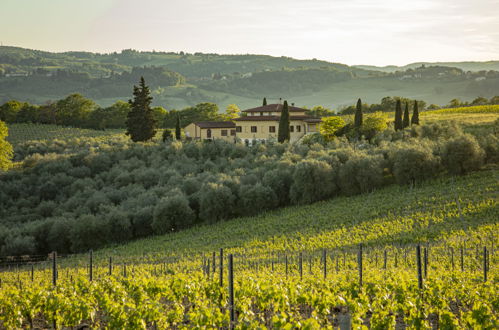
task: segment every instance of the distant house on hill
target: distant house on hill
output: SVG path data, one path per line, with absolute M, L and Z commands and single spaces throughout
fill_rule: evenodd
M 221 122 L 209 121 L 204 122 L 198 122 L 192 123 L 185 127 L 184 131 L 187 138 L 207 140 L 219 139 L 223 139 L 229 141 L 234 141 L 236 136 L 235 125 L 233 122 L 227 121 Z
M 279 126 L 279 122 L 283 106 L 282 104 L 269 104 L 264 106 L 243 110 L 246 115 L 235 119 L 236 125 L 236 137 L 244 141 L 277 139 Z M 288 107 L 290 116 L 290 142 L 295 142 L 306 134 L 318 132 L 321 120 L 320 118 L 316 118 L 306 115 L 306 109 L 299 108 L 292 105 Z

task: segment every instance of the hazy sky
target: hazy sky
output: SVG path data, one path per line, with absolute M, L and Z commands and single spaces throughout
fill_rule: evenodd
M 129 48 L 147 50 L 230 53 L 250 53 L 321 59 L 349 64 L 400 65 L 418 61 L 499 60 L 499 0 L 242 0 L 14 0 L 0 0 L 0 42 L 7 45 L 54 51 L 80 50 L 108 52 Z

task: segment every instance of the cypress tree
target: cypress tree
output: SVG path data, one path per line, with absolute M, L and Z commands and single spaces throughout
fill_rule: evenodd
M 418 104 L 416 100 L 414 101 L 414 105 L 413 114 L 411 120 L 411 125 L 419 125 L 419 117 Z
M 280 119 L 279 123 L 278 140 L 279 143 L 282 143 L 290 140 L 290 132 L 289 128 L 290 122 L 288 104 L 286 100 L 285 100 L 283 105 Z
M 394 125 L 395 130 L 398 130 L 403 129 L 402 112 L 400 99 L 397 99 L 395 113 L 395 121 Z
M 403 119 L 403 128 L 405 128 L 409 126 L 410 125 L 409 110 L 408 102 L 406 102 L 405 105 L 405 109 Z
M 362 126 L 363 119 L 362 106 L 361 99 L 359 98 L 357 102 L 355 115 L 354 120 L 354 127 L 358 129 Z
M 267 105 L 267 101 L 265 96 L 263 99 L 263 106 L 266 106 Z
M 180 115 L 178 114 L 176 119 L 175 134 L 176 140 L 180 140 L 181 138 L 181 134 L 180 119 Z
M 134 142 L 150 140 L 156 133 L 155 128 L 156 122 L 153 116 L 152 108 L 150 107 L 152 99 L 149 88 L 145 83 L 144 77 L 141 77 L 139 86 L 138 87 L 134 85 L 133 90 L 133 100 L 129 100 L 129 104 L 131 105 L 131 109 L 127 116 L 126 124 L 127 128 L 126 134 L 129 135 Z

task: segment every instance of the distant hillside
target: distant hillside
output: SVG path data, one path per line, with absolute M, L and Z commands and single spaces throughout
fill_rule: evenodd
M 319 104 L 332 109 L 353 104 L 360 96 L 365 102 L 374 103 L 386 96 L 400 96 L 423 100 L 428 103 L 445 104 L 456 97 L 467 102 L 479 96 L 490 97 L 496 95 L 499 88 L 499 72 L 490 70 L 494 68 L 499 71 L 499 62 L 474 62 L 452 63 L 427 64 L 415 63 L 402 68 L 393 66 L 382 68 L 367 66 L 351 66 L 314 59 L 308 60 L 299 60 L 288 57 L 274 57 L 266 55 L 228 55 L 175 52 L 141 52 L 130 49 L 107 54 L 84 52 L 72 52 L 56 53 L 5 46 L 0 48 L 0 104 L 13 99 L 39 104 L 63 98 L 71 93 L 79 93 L 96 101 L 99 105 L 107 106 L 118 100 L 126 100 L 131 97 L 132 87 L 142 75 L 151 88 L 154 99 L 153 103 L 169 109 L 191 106 L 201 102 L 215 102 L 223 109 L 232 102 L 243 108 L 257 106 L 265 95 L 270 102 L 280 98 L 287 99 L 300 106 L 312 107 Z M 490 71 L 467 73 L 470 68 L 474 71 L 486 69 Z
M 428 66 L 440 66 L 455 67 L 461 69 L 465 71 L 472 71 L 476 72 L 481 71 L 488 71 L 490 70 L 499 71 L 499 61 L 490 61 L 478 62 L 471 61 L 467 62 L 419 62 L 413 63 L 403 66 L 396 66 L 392 65 L 386 66 L 359 65 L 352 66 L 354 67 L 367 70 L 387 72 L 404 71 L 408 69 L 413 69 L 419 67 L 423 65 Z

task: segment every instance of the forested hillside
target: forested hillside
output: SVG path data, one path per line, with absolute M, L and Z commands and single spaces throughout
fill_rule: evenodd
M 426 100 L 430 103 L 443 104 L 454 98 L 458 98 L 469 101 L 479 96 L 490 97 L 498 93 L 499 83 L 496 62 L 470 63 L 452 66 L 452 63 L 411 65 L 393 70 L 385 70 L 374 67 L 357 67 L 317 60 L 298 60 L 287 57 L 275 57 L 263 55 L 228 55 L 175 52 L 139 52 L 131 49 L 107 54 L 84 52 L 55 53 L 4 46 L 0 48 L 0 104 L 13 99 L 38 104 L 61 98 L 72 93 L 78 93 L 95 100 L 100 106 L 108 106 L 120 99 L 124 99 L 130 94 L 129 85 L 137 81 L 142 74 L 151 87 L 154 97 L 154 104 L 169 109 L 190 106 L 203 102 L 218 103 L 221 108 L 234 103 L 243 108 L 255 106 L 255 100 L 265 96 L 272 100 L 282 98 L 291 100 L 298 105 L 307 106 L 323 105 L 330 108 L 352 103 L 359 95 L 364 95 L 365 101 L 373 102 L 389 95 L 395 95 Z

